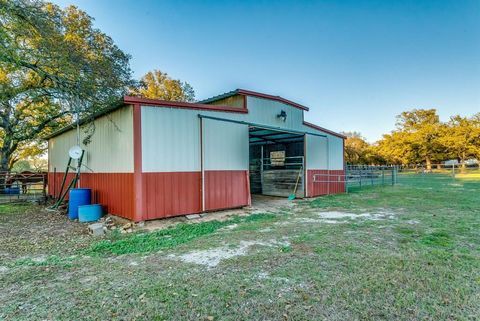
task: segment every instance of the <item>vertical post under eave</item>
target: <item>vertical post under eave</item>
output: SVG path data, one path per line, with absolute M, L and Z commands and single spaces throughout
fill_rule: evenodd
M 329 139 L 327 134 L 326 138 L 327 152 L 327 195 L 331 194 L 330 193 L 330 160 Z
M 133 123 L 134 157 L 134 170 L 133 177 L 134 183 L 133 212 L 133 220 L 137 222 L 145 219 L 144 214 L 145 216 L 144 210 L 145 211 L 143 204 L 143 191 L 142 168 L 142 137 L 141 133 L 142 131 L 141 127 L 142 123 L 141 114 L 141 104 L 133 104 Z
M 343 138 L 342 141 L 342 153 L 343 171 L 344 191 L 344 192 L 348 193 L 347 178 L 347 172 L 345 160 L 345 138 Z
M 304 134 L 304 152 L 303 161 L 304 179 L 304 196 L 305 198 L 308 197 L 308 179 L 307 162 L 306 164 L 307 156 L 307 134 Z
M 202 212 L 206 212 L 205 199 L 205 179 L 204 158 L 204 137 L 203 126 L 204 126 L 202 117 L 199 117 L 200 125 L 200 156 L 201 176 L 201 208 Z

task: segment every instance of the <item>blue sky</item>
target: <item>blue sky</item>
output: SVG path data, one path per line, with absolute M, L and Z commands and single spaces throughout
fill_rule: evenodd
M 139 78 L 149 70 L 159 69 L 188 82 L 194 87 L 197 99 L 202 99 L 237 88 L 247 89 L 281 96 L 311 107 L 304 119 L 336 131 L 359 131 L 370 141 L 375 141 L 394 128 L 395 116 L 407 109 L 420 108 L 437 108 L 443 121 L 453 114 L 470 115 L 480 111 L 480 0 L 384 1 L 199 1 L 53 0 L 61 6 L 75 4 L 95 18 L 95 26 L 111 36 L 120 48 L 132 55 L 131 64 L 135 77 Z

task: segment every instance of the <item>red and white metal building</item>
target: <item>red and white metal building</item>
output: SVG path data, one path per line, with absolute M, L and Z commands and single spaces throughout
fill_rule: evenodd
M 94 200 L 103 205 L 109 213 L 136 221 L 147 220 L 246 206 L 251 204 L 251 195 L 253 188 L 257 194 L 267 190 L 267 185 L 291 193 L 296 177 L 299 182 L 298 197 L 313 197 L 325 194 L 344 192 L 344 136 L 304 121 L 304 114 L 309 108 L 280 97 L 239 89 L 234 91 L 196 103 L 173 102 L 125 96 L 122 104 L 95 118 L 95 130 L 89 145 L 80 145 L 86 151 L 79 186 L 92 188 Z M 48 137 L 49 176 L 49 194 L 57 197 L 68 160 L 68 148 L 77 144 L 77 130 L 69 126 Z M 274 163 L 269 155 L 279 150 L 286 159 L 285 163 Z M 288 159 L 296 159 L 295 163 L 288 168 Z M 255 164 L 261 164 L 253 170 Z M 82 129 L 80 135 L 85 135 Z

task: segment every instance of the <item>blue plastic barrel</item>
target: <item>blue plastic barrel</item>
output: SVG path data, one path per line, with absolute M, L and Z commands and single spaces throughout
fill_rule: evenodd
M 11 187 L 9 193 L 12 194 L 16 195 L 20 194 L 20 188 L 18 187 Z
M 8 187 L 4 189 L 4 192 L 5 194 L 16 195 L 20 194 L 20 188 L 18 187 L 12 187 L 8 188 Z
M 83 205 L 78 207 L 78 217 L 80 222 L 89 222 L 96 221 L 100 219 L 103 213 L 103 209 L 101 205 L 99 204 L 94 204 L 90 205 Z
M 79 188 L 75 189 L 71 189 L 69 193 L 69 206 L 68 215 L 69 219 L 73 220 L 78 218 L 78 207 L 84 205 L 90 205 L 91 203 L 91 189 L 85 188 Z

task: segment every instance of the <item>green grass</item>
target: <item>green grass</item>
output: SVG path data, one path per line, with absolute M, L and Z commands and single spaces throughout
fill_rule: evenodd
M 27 210 L 33 206 L 29 203 L 10 203 L 6 204 L 0 204 L 0 215 L 18 214 L 23 213 Z
M 409 320 L 479 320 L 480 311 L 480 179 L 453 179 L 447 175 L 415 175 L 400 175 L 398 186 L 357 188 L 348 194 L 327 196 L 302 202 L 291 209 L 274 210 L 272 214 L 262 214 L 232 218 L 226 221 L 210 221 L 197 224 L 180 224 L 168 229 L 147 233 L 113 234 L 102 240 L 81 238 L 81 232 L 57 236 L 63 225 L 57 222 L 58 229 L 51 230 L 52 221 L 35 218 L 34 211 L 0 216 L 4 233 L 0 235 L 0 251 L 8 252 L 0 266 L 0 320 L 211 320 Z M 222 251 L 239 249 L 246 241 L 253 245 L 241 255 L 225 258 L 214 268 L 178 260 L 179 256 L 207 252 L 211 255 Z M 382 213 L 391 215 L 374 221 L 366 218 L 343 219 L 338 224 L 328 224 L 319 220 L 318 212 L 335 211 L 353 213 Z M 20 231 L 12 237 L 13 226 L 26 225 L 28 216 L 36 222 L 26 235 Z M 8 246 L 17 239 L 28 241 L 29 246 Z M 21 248 L 21 256 L 10 255 L 16 248 Z M 44 260 L 35 259 L 40 254 L 46 255 Z M 58 250 L 66 247 L 63 254 Z
M 91 245 L 85 252 L 85 254 L 92 255 L 102 255 L 111 254 L 118 255 L 132 253 L 147 253 L 164 249 L 169 249 L 196 239 L 213 233 L 223 227 L 234 224 L 244 223 L 244 227 L 248 227 L 246 223 L 266 221 L 276 219 L 274 214 L 257 214 L 245 217 L 235 217 L 231 219 L 223 221 L 209 221 L 196 224 L 189 224 L 181 223 L 169 228 L 148 233 L 137 233 L 118 239 L 119 234 L 114 235 L 113 239 L 101 240 Z

